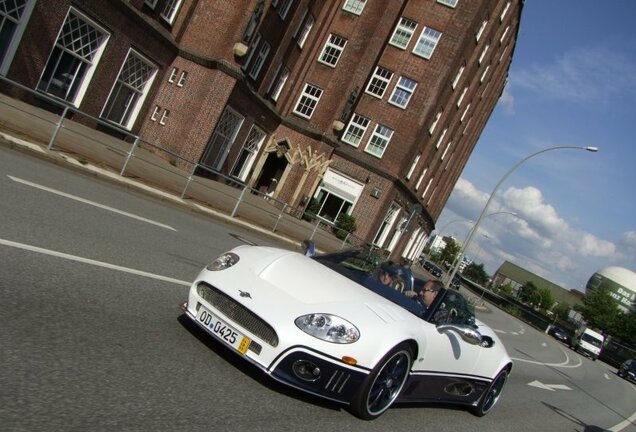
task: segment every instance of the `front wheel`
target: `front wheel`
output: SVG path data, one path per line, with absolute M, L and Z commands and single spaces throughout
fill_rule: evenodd
M 378 417 L 388 409 L 398 396 L 404 385 L 410 372 L 413 361 L 413 354 L 408 344 L 402 343 L 385 355 L 364 381 L 360 389 L 353 399 L 350 408 L 351 412 L 358 417 L 365 420 L 370 420 Z
M 485 416 L 494 406 L 497 402 L 506 383 L 508 375 L 508 370 L 504 369 L 496 377 L 482 396 L 478 404 L 471 410 L 473 414 L 479 417 Z

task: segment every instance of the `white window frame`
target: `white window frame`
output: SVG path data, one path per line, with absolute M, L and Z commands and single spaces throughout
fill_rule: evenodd
M 310 83 L 306 83 L 301 94 L 298 99 L 294 109 L 293 113 L 303 118 L 310 120 L 318 104 L 323 93 L 323 89 Z M 308 114 L 302 111 L 306 109 L 310 111 Z M 318 92 L 318 97 L 313 93 Z
M 346 0 L 344 5 L 343 5 L 342 9 L 348 12 L 359 16 L 361 15 L 366 4 L 366 0 Z
M 382 99 L 391 81 L 393 76 L 393 72 L 381 66 L 376 66 L 373 74 L 364 92 L 376 98 Z M 375 87 L 381 91 L 376 94 L 374 91 Z
M 159 122 L 160 125 L 165 125 L 167 122 L 170 112 L 170 111 L 166 109 L 163 113 Z
M 158 105 L 156 105 L 151 115 L 150 120 L 152 121 L 156 121 L 159 113 L 161 111 L 161 107 Z
M 421 155 L 421 153 L 417 154 L 405 178 L 407 179 L 405 180 L 409 180 L 413 173 L 420 159 Z
M 249 65 L 254 54 L 254 53 L 258 47 L 262 38 L 262 36 L 260 33 L 256 33 L 256 34 L 252 41 L 248 50 L 247 58 L 245 60 L 244 64 L 242 65 L 242 69 L 245 70 Z
M 370 124 L 370 120 L 367 118 L 356 113 L 354 113 L 341 138 L 341 142 L 342 141 L 357 148 L 363 139 L 369 124 Z M 349 139 L 348 136 L 354 137 L 358 139 Z
M 457 4 L 458 4 L 458 0 L 437 0 L 437 4 L 438 3 L 442 4 L 451 8 L 456 8 Z
M 146 5 L 150 8 L 154 10 L 157 4 L 158 0 L 145 0 L 145 5 Z
M 373 244 L 381 248 L 385 242 L 395 223 L 400 212 L 401 208 L 396 202 L 393 202 L 390 207 L 386 214 L 380 227 L 374 238 Z
M 434 179 L 434 177 L 431 177 L 428 182 L 427 185 L 423 191 L 421 196 L 422 200 L 424 199 Z
M 337 35 L 338 34 L 331 33 L 328 38 L 319 57 L 318 62 L 330 67 L 335 68 L 341 55 L 342 55 L 347 43 L 347 39 Z
M 293 0 L 283 0 L 283 2 L 278 10 L 278 14 L 280 18 L 284 21 L 285 20 L 293 2 Z
M 259 52 L 250 69 L 249 75 L 252 79 L 256 80 L 257 79 L 270 51 L 271 47 L 267 41 L 263 41 L 259 50 Z
M 164 9 L 160 15 L 169 25 L 173 24 L 177 14 L 182 3 L 182 0 L 167 0 Z
M 511 5 L 511 1 L 508 1 L 501 14 L 500 15 L 500 21 L 503 22 L 504 18 L 508 11 Z
M 279 96 L 287 81 L 289 77 L 290 71 L 286 66 L 281 63 L 276 73 L 268 91 L 269 96 L 273 101 L 277 101 Z
M 466 115 L 469 110 L 471 106 L 471 103 L 469 103 L 466 107 L 464 111 L 463 112 L 462 116 L 460 117 L 460 121 L 462 124 L 464 120 Z
M 428 27 L 424 27 L 412 52 L 418 56 L 426 59 L 430 59 L 442 36 L 442 33 L 432 28 Z
M 488 23 L 488 20 L 483 20 L 475 36 L 475 39 L 477 43 L 480 39 Z
M 481 65 L 484 60 L 485 57 L 490 45 L 488 44 L 486 44 L 480 55 L 479 60 L 478 58 L 478 63 Z
M 507 26 L 499 40 L 500 44 L 503 44 L 503 42 L 509 30 L 510 26 Z
M 184 86 L 188 76 L 188 72 L 186 71 L 182 71 L 178 81 L 176 85 L 178 86 L 176 87 L 182 87 Z
M 472 119 L 472 117 L 470 117 L 467 122 L 462 133 L 462 135 L 466 135 L 467 131 Z
M 445 157 L 452 145 L 453 141 L 451 139 L 447 145 L 441 157 L 441 161 L 443 161 Z
M 390 97 L 388 102 L 391 104 L 404 109 L 406 108 L 410 100 L 413 95 L 418 83 L 415 81 L 401 75 L 398 79 L 396 84 Z M 412 88 L 408 87 L 403 80 L 405 80 L 413 84 Z M 399 99 L 405 99 L 404 103 Z
M 483 83 L 490 68 L 490 65 L 487 65 L 482 74 L 480 78 L 480 83 Z
M 448 128 L 445 128 L 440 135 L 436 143 L 436 149 L 439 149 L 441 144 L 442 143 L 445 136 L 448 130 Z
M 400 21 L 396 27 L 390 39 L 389 44 L 403 50 L 407 48 L 417 27 L 418 23 L 410 19 L 405 17 L 401 17 Z M 400 43 L 401 39 L 406 39 L 406 43 Z
M 253 165 L 256 159 L 256 156 L 267 136 L 264 130 L 253 124 L 238 155 L 230 172 L 230 176 L 238 179 L 242 181 L 246 180 L 247 176 Z M 246 153 L 248 153 L 247 157 L 242 162 L 242 166 L 238 167 L 238 163 L 241 162 L 241 157 Z M 240 168 L 239 172 L 235 174 L 236 168 Z
M 469 87 L 464 87 L 460 96 L 457 101 L 456 105 L 458 108 L 460 107 L 463 100 L 467 92 L 468 88 Z
M 175 80 L 178 73 L 179 69 L 175 67 L 173 67 L 171 72 L 168 78 L 168 83 L 174 83 Z
M 26 0 L 19 17 L 7 14 L 3 17 L 3 21 L 0 27 L 3 31 L 6 43 L 7 43 L 3 59 L 1 57 L 0 75 L 6 76 L 12 63 L 27 26 L 36 3 L 36 0 Z M 12 32 L 4 32 L 5 26 L 9 25 L 14 22 L 15 26 Z
M 376 157 L 381 158 L 385 152 L 389 145 L 391 139 L 394 133 L 394 130 L 386 126 L 382 125 L 378 123 L 375 128 L 372 134 L 365 147 L 364 151 Z M 375 150 L 379 148 L 379 152 Z
M 454 79 L 452 82 L 451 86 L 453 90 L 457 87 L 459 81 L 465 69 L 465 67 L 466 66 L 462 65 L 459 70 Z
M 428 130 L 430 136 L 431 135 L 432 136 L 440 119 L 441 119 L 442 113 L 442 111 L 439 111 L 436 115 L 434 120 Z
M 315 20 L 313 16 L 309 11 L 309 9 L 306 9 L 298 27 L 295 32 L 294 37 L 298 46 L 302 49 L 310 32 L 313 27 Z
M 428 171 L 428 167 L 426 167 L 420 174 L 420 176 L 419 176 L 415 186 L 414 189 L 415 190 L 417 191 L 420 187 L 422 182 L 426 175 Z

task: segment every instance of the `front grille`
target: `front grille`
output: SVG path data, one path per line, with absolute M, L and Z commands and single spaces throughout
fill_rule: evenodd
M 250 310 L 230 297 L 208 284 L 201 281 L 197 287 L 198 294 L 207 302 L 233 321 L 261 339 L 273 347 L 278 346 L 278 336 L 273 328 Z

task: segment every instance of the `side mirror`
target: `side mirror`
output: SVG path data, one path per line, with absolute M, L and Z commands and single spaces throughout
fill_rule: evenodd
M 301 247 L 305 256 L 311 257 L 315 255 L 316 253 L 316 249 L 315 242 L 312 240 L 306 239 L 301 242 Z
M 438 332 L 442 333 L 447 331 L 451 331 L 458 334 L 464 341 L 470 344 L 475 345 L 482 345 L 482 336 L 479 331 L 471 327 L 463 325 L 451 324 L 441 324 L 436 327 Z

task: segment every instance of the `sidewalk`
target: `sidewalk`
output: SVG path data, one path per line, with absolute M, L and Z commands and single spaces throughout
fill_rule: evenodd
M 268 200 L 223 182 L 191 175 L 193 164 L 179 160 L 169 161 L 148 150 L 68 119 L 64 119 L 63 126 L 55 136 L 55 131 L 60 117 L 47 111 L 0 94 L 0 145 L 24 152 L 107 181 L 113 182 L 160 199 L 185 207 L 225 222 L 253 230 L 294 246 L 298 246 L 302 240 L 313 237 L 320 252 L 329 252 L 343 248 L 343 241 L 323 229 L 316 229 L 316 225 L 287 214 L 280 203 Z M 48 147 L 54 135 L 54 146 L 49 151 Z M 128 157 L 134 147 L 134 157 Z

